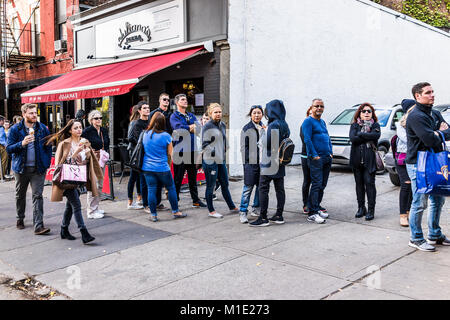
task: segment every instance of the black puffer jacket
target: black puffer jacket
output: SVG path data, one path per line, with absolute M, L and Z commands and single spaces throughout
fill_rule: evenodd
M 241 152 L 244 170 L 244 185 L 251 186 L 258 185 L 259 181 L 260 174 L 259 157 L 259 149 L 258 144 L 259 138 L 259 132 L 252 120 L 243 127 L 241 134 Z M 261 127 L 263 124 L 261 121 L 260 123 Z
M 371 132 L 361 132 L 361 126 L 357 123 L 353 123 L 350 128 L 349 136 L 352 143 L 351 149 L 350 160 L 350 165 L 354 168 L 359 167 L 362 163 L 369 171 L 370 174 L 376 172 L 376 164 L 375 153 L 372 146 L 367 146 L 367 143 L 372 143 L 376 147 L 381 134 L 380 126 L 378 122 L 374 122 L 371 128 Z

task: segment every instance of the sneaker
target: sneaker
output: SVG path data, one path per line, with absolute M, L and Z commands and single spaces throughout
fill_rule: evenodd
M 144 209 L 144 213 L 145 212 L 149 214 L 151 213 L 150 208 L 149 207 L 145 207 Z
M 193 203 L 192 207 L 195 208 L 207 207 L 206 204 L 202 203 L 204 202 L 199 201 L 195 203 Z
M 310 212 L 308 207 L 304 206 L 306 207 L 303 207 L 303 214 L 309 214 L 309 212 Z
M 411 241 L 409 242 L 409 246 L 417 249 L 421 251 L 429 252 L 433 252 L 435 251 L 435 247 L 427 243 L 427 241 L 423 240 L 419 240 L 421 241 Z
M 318 213 L 321 218 L 323 219 L 327 219 L 329 216 L 329 214 L 325 212 L 319 211 L 319 213 Z
M 250 223 L 249 222 L 249 226 L 256 227 L 265 227 L 270 225 L 269 220 L 267 219 L 261 218 L 263 217 L 258 217 L 258 219 Z
M 24 221 L 22 219 L 18 219 L 20 220 L 17 220 L 17 225 L 16 223 L 17 229 L 21 230 L 25 228 Z
M 315 215 L 308 216 L 307 221 L 311 222 L 315 222 L 316 223 L 321 224 L 325 223 L 325 219 L 324 219 L 318 214 L 313 214 Z
M 129 204 L 127 205 L 127 209 L 130 210 L 139 210 L 144 208 L 143 206 L 138 204 L 139 203 L 132 203 L 131 205 Z
M 213 194 L 213 200 L 217 200 L 218 198 L 216 194 Z
M 253 217 L 258 217 L 260 216 L 259 212 L 259 208 L 252 208 L 251 215 Z
M 41 227 L 39 228 L 34 231 L 35 235 L 42 235 L 46 234 L 50 232 L 50 229 L 49 228 Z
M 157 208 L 155 209 L 160 210 L 167 210 L 170 208 L 166 207 L 163 203 L 161 203 L 155 207 Z
M 241 211 L 237 208 L 233 208 L 235 209 L 230 209 L 229 212 L 233 214 L 241 213 L 239 212 Z
M 319 211 L 323 213 L 327 213 L 328 212 L 327 209 L 321 206 L 319 206 Z
M 442 237 L 436 240 L 433 240 L 427 239 L 427 243 L 431 245 L 439 245 L 450 246 L 450 241 L 444 234 Z
M 247 213 L 245 212 L 241 212 L 240 215 L 240 222 L 243 224 L 248 223 Z
M 408 214 L 400 214 L 400 225 L 403 227 L 409 227 Z
M 97 210 L 100 214 L 104 214 L 106 212 L 104 210 L 98 209 Z
M 157 222 L 158 220 L 157 215 L 151 215 L 150 220 L 153 222 Z
M 179 218 L 183 218 L 187 216 L 187 214 L 185 213 L 177 212 L 179 213 L 173 214 L 173 218 L 175 219 Z
M 92 219 L 100 219 L 104 217 L 104 214 L 98 211 L 94 211 L 92 212 L 87 214 L 87 218 Z
M 282 216 L 278 215 L 274 215 L 273 217 L 269 218 L 269 221 L 277 224 L 284 224 L 285 222 Z
M 137 206 L 143 206 L 143 202 L 142 199 L 138 201 L 135 203 Z
M 218 218 L 223 218 L 223 215 L 220 214 L 216 212 L 212 213 L 209 213 L 208 215 L 209 217 Z

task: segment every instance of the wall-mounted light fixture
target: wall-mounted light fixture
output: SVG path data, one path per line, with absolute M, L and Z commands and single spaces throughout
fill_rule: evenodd
M 127 46 L 123 46 L 122 49 L 127 50 L 144 51 L 155 52 L 159 50 L 156 48 L 148 49 L 132 48 L 131 49 L 131 45 L 125 45 Z
M 89 55 L 88 54 L 87 59 L 95 59 L 93 60 L 98 59 L 116 59 L 120 58 L 118 56 L 108 57 L 94 57 L 94 55 Z

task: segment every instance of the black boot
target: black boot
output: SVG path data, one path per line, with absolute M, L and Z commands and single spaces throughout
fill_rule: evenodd
M 82 237 L 82 242 L 85 244 L 91 242 L 95 240 L 95 238 L 91 236 L 88 232 L 86 228 L 82 228 L 84 229 L 80 229 L 80 230 Z
M 368 212 L 365 218 L 366 221 L 369 221 L 374 219 L 374 209 L 368 209 Z
M 357 212 L 355 216 L 355 218 L 360 218 L 366 215 L 367 214 L 366 207 L 364 206 L 360 207 L 359 207 Z
M 61 239 L 75 240 L 76 238 L 69 233 L 68 227 L 61 227 L 61 231 L 60 233 Z

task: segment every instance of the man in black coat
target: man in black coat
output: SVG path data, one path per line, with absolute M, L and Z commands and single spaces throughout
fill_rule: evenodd
M 159 97 L 159 107 L 151 112 L 149 117 L 150 121 L 151 119 L 156 112 L 160 112 L 164 115 L 166 124 L 166 132 L 170 134 L 171 135 L 173 131 L 173 130 L 170 123 L 170 115 L 171 117 L 172 113 L 170 110 L 170 98 L 168 94 L 166 93 L 162 93 Z
M 428 242 L 424 238 L 421 225 L 422 217 L 428 195 L 417 193 L 417 156 L 419 151 L 425 151 L 432 149 L 436 152 L 443 152 L 443 142 L 440 133 L 444 134 L 445 140 L 450 140 L 450 130 L 448 125 L 444 120 L 439 112 L 431 109 L 434 103 L 434 91 L 430 84 L 426 82 L 422 82 L 415 85 L 412 89 L 412 93 L 416 101 L 415 107 L 409 111 L 406 124 L 407 138 L 407 152 L 406 161 L 408 174 L 411 180 L 411 185 L 413 192 L 413 197 L 409 220 L 411 236 L 409 246 L 413 247 L 422 251 L 435 251 L 435 245 L 450 245 L 450 241 L 441 231 L 439 224 L 441 212 L 445 201 L 445 197 L 437 195 L 429 195 L 430 200 L 430 204 L 428 216 Z

